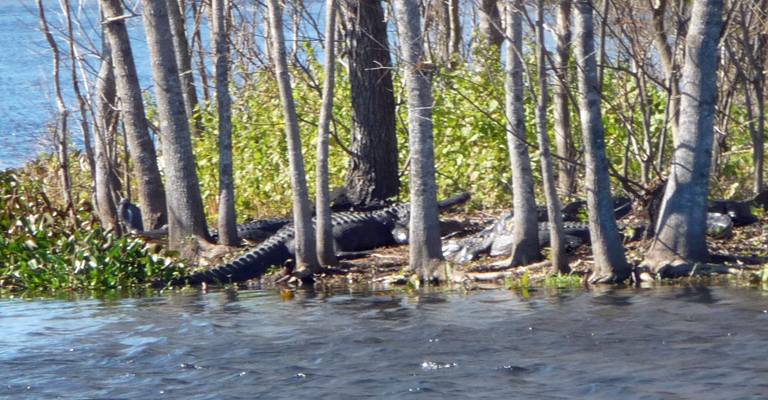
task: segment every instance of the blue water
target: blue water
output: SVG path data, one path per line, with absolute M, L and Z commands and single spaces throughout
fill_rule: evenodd
M 768 399 L 768 297 L 757 289 L 689 286 L 645 290 L 600 288 L 581 292 L 533 291 L 528 297 L 511 290 L 411 292 L 383 288 L 376 290 L 298 290 L 292 298 L 282 296 L 279 289 L 205 293 L 194 291 L 164 296 L 114 300 L 0 300 L 0 399 L 254 399 L 303 398 L 346 399 L 422 398 L 609 399 Z
M 41 31 L 36 2 L 28 0 L 0 0 L 0 169 L 21 166 L 25 160 L 33 159 L 42 152 L 51 152 L 49 128 L 55 121 L 57 110 L 53 88 L 53 60 L 52 53 Z M 141 85 L 145 89 L 151 86 L 151 72 L 141 19 L 134 18 L 127 21 Z M 89 39 L 79 38 L 80 43 L 92 42 L 91 49 L 101 45 L 96 31 L 97 1 L 87 0 L 80 3 L 72 1 L 73 15 L 80 20 L 84 30 L 90 33 Z M 73 112 L 77 110 L 70 79 L 71 73 L 66 61 L 61 71 L 63 94 L 69 109 Z M 65 27 L 59 1 L 44 0 L 48 22 L 57 27 Z M 80 54 L 86 55 L 86 62 L 97 70 L 99 63 L 92 50 L 81 50 Z M 82 142 L 79 127 L 74 129 L 72 140 L 74 145 L 80 147 Z M 79 115 L 71 113 L 70 126 L 78 126 Z M 64 41 L 58 40 L 59 48 L 68 54 L 68 47 Z M 94 85 L 93 77 L 89 76 L 89 84 Z

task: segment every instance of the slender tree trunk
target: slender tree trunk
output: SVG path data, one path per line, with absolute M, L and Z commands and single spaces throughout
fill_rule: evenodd
M 549 137 L 547 127 L 548 92 L 546 66 L 546 47 L 544 33 L 544 0 L 537 0 L 536 43 L 539 94 L 536 109 L 538 143 L 541 154 L 541 162 L 543 186 L 547 203 L 547 211 L 550 229 L 550 243 L 553 272 L 569 273 L 570 269 L 565 252 L 565 237 L 562 214 L 554 175 L 554 169 L 550 149 Z
M 112 168 L 108 146 L 111 138 L 116 134 L 115 130 L 117 115 L 115 108 L 116 100 L 116 85 L 110 43 L 105 31 L 102 35 L 102 61 L 97 79 L 95 90 L 95 101 L 97 113 L 94 132 L 95 186 L 95 205 L 102 225 L 105 229 L 112 230 L 119 237 L 122 233 L 119 222 L 116 205 L 119 200 L 113 197 L 114 189 L 114 172 Z
M 168 199 L 169 231 L 169 248 L 182 251 L 184 243 L 189 236 L 196 236 L 210 242 L 195 163 L 188 117 L 185 109 L 181 83 L 174 53 L 166 50 L 174 48 L 166 0 L 143 0 L 143 17 L 152 66 L 160 121 L 167 191 L 171 194 Z
M 611 192 L 606 151 L 605 134 L 602 117 L 600 96 L 598 92 L 597 69 L 594 45 L 593 11 L 589 0 L 577 0 L 575 24 L 576 61 L 578 70 L 579 96 L 581 119 L 585 154 L 587 203 L 592 246 L 596 271 L 589 280 L 596 283 L 610 283 L 624 281 L 630 277 L 630 266 L 627 262 L 621 238 L 616 223 Z
M 71 192 L 71 184 L 69 168 L 67 131 L 68 133 L 68 111 L 64 102 L 61 89 L 60 72 L 61 57 L 58 46 L 53 36 L 48 27 L 43 5 L 41 0 L 37 0 L 37 5 L 43 32 L 52 51 L 54 59 L 53 68 L 53 76 L 56 100 L 59 113 L 59 121 L 53 131 L 53 139 L 59 164 L 59 173 L 62 195 L 65 205 L 73 224 L 77 224 L 77 219 L 74 209 L 74 205 Z
M 506 101 L 507 137 L 512 173 L 514 224 L 511 266 L 527 265 L 541 260 L 540 244 L 538 237 L 538 227 L 533 178 L 527 141 L 527 136 L 524 115 L 524 86 L 523 75 L 524 69 L 522 55 L 522 0 L 514 0 L 506 3 L 506 32 L 508 39 L 506 54 L 506 79 L 505 83 Z
M 70 62 L 70 69 L 71 73 L 73 90 L 78 103 L 78 107 L 81 118 L 80 122 L 83 136 L 83 146 L 85 150 L 89 165 L 91 176 L 95 178 L 95 161 L 93 151 L 93 147 L 91 143 L 91 135 L 88 122 L 87 103 L 85 98 L 80 91 L 80 80 L 77 75 L 77 64 L 78 54 L 75 42 L 70 6 L 68 0 L 63 0 L 62 5 L 67 23 L 67 32 L 69 48 Z
M 604 73 L 607 55 L 605 50 L 605 46 L 607 41 L 606 34 L 609 19 L 608 15 L 610 10 L 610 4 L 611 0 L 602 0 L 602 7 L 600 11 L 600 31 L 599 42 L 598 59 L 597 63 L 598 67 L 598 90 L 602 91 L 604 79 Z
M 317 259 L 315 237 L 312 224 L 311 210 L 302 155 L 301 139 L 286 57 L 286 50 L 283 33 L 282 10 L 278 0 L 268 0 L 272 45 L 273 45 L 276 73 L 285 119 L 293 195 L 294 228 L 296 232 L 296 269 L 293 275 L 299 278 L 304 278 L 320 271 L 320 265 Z
M 330 121 L 332 116 L 334 97 L 335 61 L 335 19 L 337 8 L 335 0 L 327 0 L 326 5 L 325 60 L 325 77 L 323 86 L 322 103 L 319 123 L 317 153 L 316 206 L 317 213 L 316 220 L 317 255 L 320 263 L 324 265 L 338 265 L 335 253 L 331 219 L 329 177 L 329 139 Z
M 504 39 L 502 28 L 501 16 L 499 11 L 498 0 L 481 0 L 480 4 L 481 8 L 479 16 L 479 31 L 487 46 L 495 46 L 500 49 Z
M 121 116 L 125 125 L 124 130 L 134 167 L 138 189 L 138 195 L 142 211 L 143 225 L 148 230 L 159 228 L 168 222 L 165 190 L 158 168 L 156 151 L 148 130 L 142 96 L 130 43 L 120 0 L 101 0 L 104 14 L 106 31 L 112 48 L 112 55 L 116 79 L 118 95 L 121 100 L 122 109 Z
M 556 45 L 555 64 L 556 83 L 554 87 L 553 108 L 555 137 L 557 152 L 561 157 L 572 160 L 576 158 L 576 150 L 571 130 L 569 103 L 569 88 L 568 84 L 569 78 L 568 70 L 569 66 L 571 39 L 571 0 L 560 0 L 558 4 Z M 560 160 L 558 164 L 558 185 L 561 191 L 569 197 L 574 196 L 576 189 L 576 166 L 566 161 Z
M 194 121 L 191 126 L 192 130 L 192 134 L 198 134 L 202 128 L 200 118 L 195 116 L 195 110 L 198 105 L 198 99 L 192 72 L 190 51 L 185 26 L 186 21 L 183 10 L 180 5 L 179 0 L 166 0 L 170 21 L 171 32 L 173 40 L 174 50 L 180 76 L 186 113 L 189 118 Z
M 671 118 L 668 122 L 672 131 L 673 141 L 678 133 L 678 121 L 680 102 L 680 94 L 678 74 L 676 70 L 675 55 L 672 47 L 669 43 L 667 38 L 668 36 L 664 21 L 667 5 L 667 0 L 649 0 L 651 12 L 651 24 L 654 42 L 666 74 L 669 87 L 669 102 L 668 107 Z
M 239 243 L 236 225 L 235 196 L 234 187 L 232 138 L 231 101 L 229 93 L 228 62 L 228 45 L 226 31 L 227 0 L 212 0 L 213 17 L 214 58 L 216 81 L 216 90 L 219 119 L 219 212 L 218 220 L 219 244 L 233 246 Z M 172 3 L 177 0 L 167 0 Z
M 717 51 L 722 21 L 723 0 L 696 0 L 692 9 L 682 75 L 682 96 L 680 108 L 680 130 L 675 142 L 675 153 L 662 204 L 655 237 L 645 263 L 654 272 L 660 275 L 676 275 L 674 268 L 670 266 L 670 261 L 706 262 L 710 256 L 707 248 L 706 235 L 707 202 L 711 162 L 717 89 L 718 52 Z
M 450 48 L 452 57 L 459 54 L 459 50 L 462 39 L 462 32 L 460 14 L 459 0 L 444 0 L 449 2 L 450 25 L 451 35 L 451 39 Z
M 394 94 L 391 67 L 391 57 L 387 35 L 387 27 L 380 0 L 344 0 L 347 30 L 346 37 L 349 60 L 349 77 L 351 89 L 352 115 L 352 127 L 350 149 L 351 153 L 348 173 L 345 183 L 350 200 L 355 204 L 361 205 L 379 202 L 399 194 L 398 157 Z
M 435 260 L 442 260 L 442 254 L 437 205 L 437 191 L 435 177 L 434 139 L 432 111 L 431 79 L 435 66 L 425 62 L 422 42 L 419 3 L 415 0 L 396 0 L 398 32 L 403 49 L 406 85 L 408 94 L 409 145 L 411 164 L 410 184 L 411 202 L 411 209 L 409 235 L 410 251 L 410 265 L 417 273 L 421 281 L 445 280 L 445 274 Z

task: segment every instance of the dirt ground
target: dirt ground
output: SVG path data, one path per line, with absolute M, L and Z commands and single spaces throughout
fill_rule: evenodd
M 405 283 L 409 275 L 408 264 L 409 250 L 407 245 L 378 249 L 362 253 L 363 257 L 342 260 L 337 267 L 325 268 L 323 272 L 316 276 L 316 283 L 333 284 L 386 283 Z M 732 236 L 723 239 L 710 239 L 708 243 L 711 254 L 768 259 L 768 213 L 763 213 L 759 222 L 746 227 L 734 227 Z M 483 257 L 467 265 L 452 264 L 454 276 L 465 275 L 484 275 L 489 280 L 498 280 L 502 282 L 506 278 L 522 278 L 526 267 L 508 268 L 509 263 L 507 257 Z M 494 222 L 505 210 L 486 211 L 458 212 L 441 215 L 442 220 L 454 220 L 460 222 L 464 229 L 443 239 L 456 239 L 473 235 Z M 572 272 L 587 278 L 591 272 L 593 263 L 590 246 L 583 246 L 569 255 Z M 636 266 L 642 261 L 650 244 L 650 240 L 625 243 L 625 251 L 629 262 Z M 545 263 L 529 266 L 529 276 L 532 282 L 543 279 L 549 271 L 549 263 Z M 732 274 L 746 274 L 760 269 L 760 264 L 749 265 L 737 262 L 728 271 Z M 638 223 L 637 217 L 630 216 L 622 220 L 622 224 Z M 279 279 L 279 274 L 265 277 L 269 283 Z M 549 250 L 545 247 L 543 254 L 547 258 Z

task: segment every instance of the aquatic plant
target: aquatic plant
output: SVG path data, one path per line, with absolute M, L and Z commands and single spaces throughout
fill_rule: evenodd
M 183 265 L 174 262 L 171 257 L 163 256 L 162 247 L 146 245 L 141 239 L 117 236 L 111 232 L 103 230 L 92 216 L 88 202 L 81 202 L 75 211 L 76 220 L 72 220 L 66 211 L 58 208 L 40 185 L 41 180 L 31 179 L 29 170 L 0 171 L 0 277 L 0 290 L 104 290 L 142 285 L 156 278 L 170 278 L 179 274 Z

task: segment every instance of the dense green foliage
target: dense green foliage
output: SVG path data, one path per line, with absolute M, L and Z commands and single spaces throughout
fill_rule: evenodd
M 134 287 L 155 278 L 171 278 L 183 267 L 160 255 L 160 249 L 146 246 L 141 239 L 126 237 L 117 237 L 95 225 L 87 201 L 77 207 L 75 222 L 67 210 L 59 209 L 42 188 L 42 179 L 35 178 L 26 171 L 0 171 L 0 268 L 0 288 L 37 291 L 48 290 L 81 290 L 85 289 L 102 290 Z M 38 167 L 46 163 L 36 163 Z

